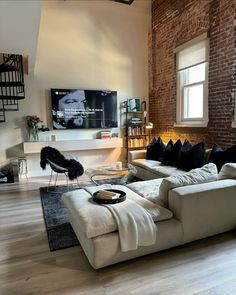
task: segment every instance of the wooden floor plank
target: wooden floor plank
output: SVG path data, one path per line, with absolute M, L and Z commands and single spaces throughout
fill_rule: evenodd
M 93 295 L 125 295 L 149 295 L 153 294 L 170 295 L 204 294 L 209 295 L 236 294 L 236 232 L 227 233 L 192 243 L 191 244 L 121 263 L 96 271 L 91 268 L 80 246 L 62 250 L 51 252 L 49 250 L 42 212 L 38 187 L 47 185 L 48 178 L 40 178 L 18 184 L 0 186 L 0 295 L 38 295 L 42 294 L 59 295 Z

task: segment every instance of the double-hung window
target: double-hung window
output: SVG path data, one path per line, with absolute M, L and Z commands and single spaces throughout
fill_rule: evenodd
M 176 126 L 193 126 L 198 127 L 207 126 L 208 120 L 208 40 L 205 35 L 204 36 L 200 36 L 175 49 L 176 56 L 177 76 L 177 107 Z

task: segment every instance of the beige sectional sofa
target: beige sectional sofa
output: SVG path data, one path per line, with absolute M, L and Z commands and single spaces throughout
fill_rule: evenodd
M 63 199 L 68 209 L 71 224 L 92 267 L 96 269 L 104 267 L 112 264 L 148 254 L 180 245 L 196 240 L 231 230 L 236 228 L 236 179 L 224 179 L 211 182 L 185 186 L 172 189 L 168 192 L 168 207 L 158 213 L 158 221 L 155 222 L 157 229 L 157 236 L 155 244 L 148 246 L 140 246 L 135 250 L 123 252 L 121 250 L 118 231 L 114 228 L 107 229 L 115 221 L 109 220 L 108 213 L 101 214 L 101 222 L 96 222 L 97 230 L 88 233 L 88 206 L 91 206 L 90 215 L 97 214 L 101 209 L 98 204 L 90 205 L 93 203 L 84 190 L 79 190 L 64 194 Z M 155 196 L 158 192 L 162 179 L 155 179 L 133 183 L 128 185 L 126 189 L 130 190 L 151 201 L 155 200 Z M 89 226 L 93 229 L 93 224 Z

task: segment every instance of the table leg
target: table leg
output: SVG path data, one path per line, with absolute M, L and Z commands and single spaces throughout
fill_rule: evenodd
M 99 175 L 97 174 L 95 175 L 93 175 L 89 177 L 92 182 L 97 186 L 99 185 L 93 178 L 93 177 Z

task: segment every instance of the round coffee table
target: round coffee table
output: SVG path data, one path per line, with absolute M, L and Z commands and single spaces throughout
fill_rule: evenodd
M 133 165 L 129 164 L 128 163 L 127 168 L 117 169 L 111 166 L 101 166 L 93 168 L 86 169 L 85 172 L 85 173 L 90 179 L 94 184 L 99 185 L 99 184 L 95 179 L 94 181 L 94 177 L 100 176 L 104 176 L 108 175 L 113 176 L 111 175 L 119 176 L 123 176 L 121 179 L 120 183 L 123 184 L 127 184 L 132 177 L 136 175 L 137 171 L 135 167 Z M 109 178 L 108 181 L 109 183 Z

